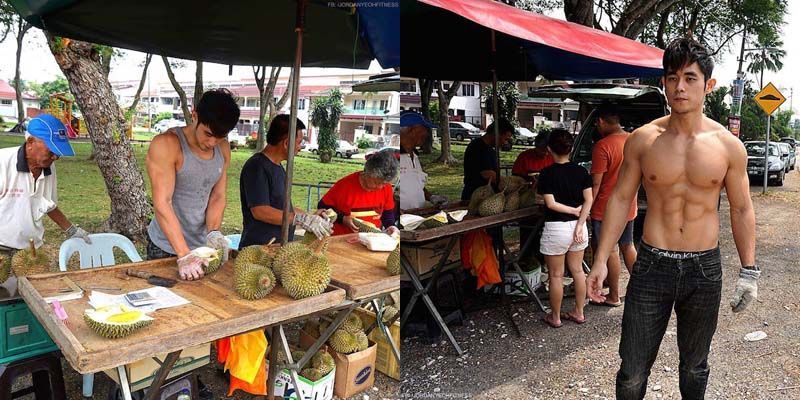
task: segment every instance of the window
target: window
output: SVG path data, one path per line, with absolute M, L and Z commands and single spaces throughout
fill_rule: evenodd
M 366 107 L 366 101 L 364 100 L 354 100 L 353 105 L 353 109 L 356 110 L 364 110 Z
M 161 100 L 162 104 L 167 105 L 172 105 L 173 103 L 173 98 L 164 97 L 166 98 L 161 98 Z
M 381 100 L 380 103 L 379 109 L 382 110 L 387 110 L 388 108 L 388 100 Z
M 463 85 L 461 86 L 462 96 L 468 96 L 472 97 L 475 96 L 474 87 L 474 85 L 470 84 L 466 84 L 468 85 Z
M 237 98 L 237 105 L 240 107 L 244 107 L 245 103 L 244 104 L 245 100 L 244 98 Z
M 0 100 L 0 105 L 7 106 L 11 106 L 12 104 L 12 100 L 5 99 L 1 99 L 3 100 Z
M 305 109 L 306 99 L 298 99 L 298 107 L 297 105 L 298 110 L 303 110 Z
M 258 99 L 256 98 L 247 98 L 246 101 L 246 107 L 258 107 Z

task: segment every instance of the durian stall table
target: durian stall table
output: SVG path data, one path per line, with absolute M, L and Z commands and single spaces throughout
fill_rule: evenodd
M 414 287 L 414 293 L 402 312 L 400 327 L 404 326 L 417 300 L 421 298 L 441 329 L 447 336 L 452 346 L 460 356 L 463 352 L 454 336 L 447 326 L 437 308 L 427 293 L 434 287 L 440 274 L 444 267 L 457 240 L 466 233 L 477 230 L 498 227 L 521 221 L 538 218 L 543 214 L 540 205 L 485 217 L 469 215 L 459 222 L 451 222 L 439 227 L 422 230 L 401 230 L 401 242 L 403 248 L 420 247 L 436 240 L 449 239 L 434 268 L 427 284 L 423 286 L 419 275 L 405 254 L 401 251 L 401 266 Z M 404 213 L 426 216 L 437 213 L 439 209 L 428 208 L 424 209 L 406 210 Z M 466 209 L 468 202 L 459 202 L 445 205 L 441 210 L 448 211 Z M 529 297 L 538 304 L 540 309 L 546 309 L 528 284 L 527 280 L 523 279 Z M 495 243 L 499 254 L 500 270 L 504 271 L 505 257 L 502 256 L 504 248 L 503 243 Z M 521 246 L 520 254 L 531 246 L 533 234 L 526 243 Z M 523 275 L 519 263 L 512 263 L 519 274 Z M 504 296 L 505 290 L 499 292 Z M 512 317 L 512 322 L 516 326 Z
M 170 290 L 190 301 L 187 305 L 157 310 L 149 315 L 155 318 L 151 325 L 121 339 L 104 339 L 88 328 L 82 317 L 85 309 L 89 309 L 88 298 L 91 287 L 103 287 L 120 288 L 119 294 L 151 287 L 144 279 L 127 277 L 123 272 L 128 268 L 143 270 L 164 277 L 177 279 L 176 258 L 169 258 L 110 267 L 38 275 L 20 278 L 18 285 L 20 294 L 73 368 L 83 374 L 117 368 L 120 374 L 123 396 L 131 398 L 124 365 L 146 358 L 169 352 L 146 395 L 151 399 L 155 397 L 182 349 L 272 325 L 274 333 L 286 323 L 304 319 L 317 314 L 353 308 L 353 302 L 345 299 L 346 291 L 330 285 L 321 295 L 299 300 L 292 299 L 281 286 L 277 286 L 266 298 L 256 301 L 243 300 L 233 290 L 233 268 L 229 262 L 216 272 L 197 281 L 180 281 Z M 69 317 L 64 321 L 59 319 L 41 294 L 51 291 L 61 276 L 67 276 L 85 291 L 82 299 L 60 302 Z M 342 322 L 345 313 L 339 312 L 333 325 Z

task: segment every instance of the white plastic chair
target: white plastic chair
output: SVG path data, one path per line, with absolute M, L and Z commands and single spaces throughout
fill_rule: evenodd
M 95 268 L 115 265 L 114 247 L 121 249 L 132 262 L 140 262 L 142 259 L 134 245 L 127 237 L 113 233 L 89 234 L 92 244 L 87 244 L 83 239 L 75 238 L 66 240 L 61 244 L 59 252 L 59 267 L 61 271 L 66 271 L 68 261 L 75 252 L 79 253 L 81 269 Z M 94 374 L 84 374 L 82 390 L 84 398 L 92 398 L 93 388 Z

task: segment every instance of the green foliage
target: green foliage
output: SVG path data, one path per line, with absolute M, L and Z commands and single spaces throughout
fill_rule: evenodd
M 515 126 L 519 125 L 515 115 L 520 95 L 516 82 L 497 82 L 498 100 L 498 114 L 505 118 Z M 487 114 L 493 114 L 492 88 L 490 85 L 483 88 L 481 95 L 481 101 L 486 105 Z
M 342 94 L 338 88 L 331 90 L 328 96 L 316 98 L 312 101 L 310 112 L 310 122 L 319 129 L 318 143 L 319 145 L 319 151 L 327 151 L 334 152 L 337 146 L 338 135 L 336 131 L 344 106 Z
M 754 100 L 757 92 L 752 86 L 750 81 L 747 81 L 744 90 L 744 96 L 742 105 L 741 124 L 741 130 L 740 137 L 744 140 L 764 140 L 766 135 L 767 127 L 766 115 Z M 771 139 L 776 141 L 782 137 L 791 136 L 792 132 L 791 121 L 792 113 L 788 110 L 784 111 L 777 111 L 773 114 L 771 122 Z
M 173 118 L 173 114 L 170 112 L 161 112 L 155 116 L 152 122 L 154 125 L 160 121 L 167 119 Z
M 5 122 L 2 116 L 0 116 L 0 124 L 5 123 Z
M 435 122 L 433 123 L 438 124 L 440 111 L 439 108 L 439 104 L 438 100 L 431 100 L 429 104 L 429 108 L 430 120 Z
M 256 149 L 257 144 L 258 140 L 256 138 L 248 137 L 245 139 L 246 145 L 249 149 Z
M 705 115 L 725 126 L 728 124 L 728 117 L 730 114 L 730 109 L 724 100 L 729 91 L 729 87 L 719 87 L 706 96 L 705 101 Z
M 49 96 L 58 93 L 64 93 L 69 99 L 74 99 L 70 91 L 69 83 L 63 76 L 59 76 L 55 80 L 42 83 L 30 82 L 29 89 L 36 94 L 40 101 L 40 108 L 44 109 L 49 108 L 50 104 Z M 77 102 L 73 102 L 73 112 L 78 111 Z
M 369 148 L 372 144 L 372 143 L 368 138 L 364 137 L 359 137 L 356 142 L 356 146 L 360 149 L 365 149 Z

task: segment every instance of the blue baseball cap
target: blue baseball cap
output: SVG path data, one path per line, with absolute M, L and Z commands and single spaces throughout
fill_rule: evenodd
M 67 129 L 60 119 L 48 114 L 42 114 L 30 120 L 27 126 L 27 132 L 32 136 L 43 141 L 47 146 L 51 152 L 60 157 L 67 156 L 74 156 L 74 151 L 68 140 L 67 133 Z
M 402 111 L 400 117 L 400 123 L 401 127 L 409 127 L 417 125 L 422 125 L 428 128 L 437 128 L 437 126 L 433 124 L 429 121 L 420 113 L 413 111 L 408 110 L 406 111 Z

